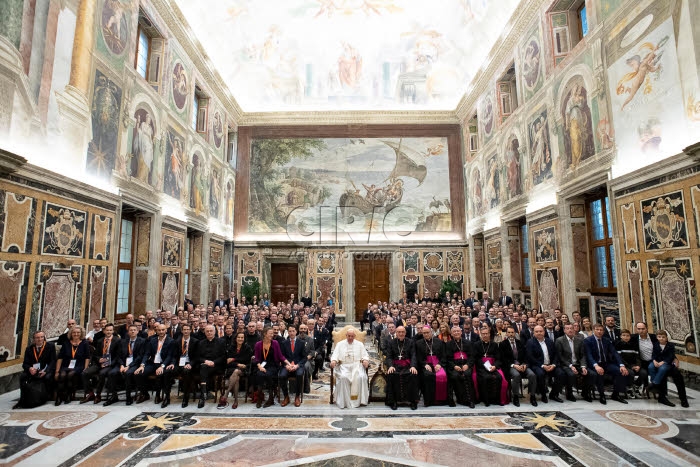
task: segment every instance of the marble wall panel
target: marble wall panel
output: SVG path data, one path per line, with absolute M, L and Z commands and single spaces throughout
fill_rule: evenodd
M 415 251 L 404 251 L 402 256 L 403 266 L 403 273 L 413 273 L 418 272 L 419 268 L 419 262 L 418 260 L 419 256 L 419 252 Z
M 167 267 L 181 267 L 183 248 L 183 238 L 164 234 L 162 244 L 162 266 Z
M 461 250 L 456 250 L 452 251 L 446 251 L 447 265 L 447 272 L 459 272 L 464 271 L 464 252 Z
M 108 267 L 104 266 L 91 266 L 87 292 L 88 298 L 88 315 L 85 322 L 90 323 L 95 319 L 105 317 L 107 294 L 107 289 L 109 276 L 108 271 Z
M 644 308 L 644 298 L 642 270 L 638 261 L 627 261 L 626 264 L 628 285 L 629 289 L 630 305 L 630 310 L 632 318 L 632 323 L 636 323 L 642 321 L 646 321 L 646 316 Z
M 188 285 L 189 290 L 185 292 L 190 294 L 192 299 L 195 303 L 199 303 L 206 300 L 206 296 L 202 296 L 201 279 L 201 273 L 190 273 Z
M 222 265 L 223 245 L 215 245 L 210 247 L 210 273 L 220 273 L 222 269 Z
M 516 290 L 520 290 L 522 286 L 522 271 L 521 262 L 520 241 L 517 237 L 509 240 L 509 247 L 511 275 L 511 289 Z
M 86 233 L 87 216 L 85 211 L 75 209 L 50 203 L 45 203 L 44 208 L 44 220 L 42 246 L 42 254 L 48 255 L 82 257 L 84 256 L 85 237 Z
M 180 273 L 178 272 L 169 271 L 169 272 L 161 272 L 161 309 L 171 311 L 176 310 L 179 303 L 180 289 Z
M 502 266 L 501 241 L 494 241 L 490 240 L 486 242 L 486 251 L 487 259 L 486 266 L 488 271 L 494 271 L 501 270 Z
M 683 193 L 680 191 L 667 193 L 640 201 L 644 234 L 645 247 L 646 251 L 679 248 L 687 248 L 689 244 L 688 240 Z
M 139 217 L 137 220 L 137 229 L 136 252 L 136 267 L 149 266 L 151 227 L 151 217 Z
M 0 328 L 0 362 L 12 360 L 21 353 L 22 335 L 24 324 L 24 309 L 26 305 L 30 263 L 6 261 L 0 261 L 0 304 L 0 322 L 4 324 Z
M 424 275 L 424 296 L 431 296 L 440 291 L 444 279 L 442 275 Z
M 136 270 L 134 273 L 134 280 L 133 282 L 134 290 L 133 294 L 134 298 L 134 314 L 142 314 L 146 312 L 148 288 L 148 270 Z
M 543 311 L 548 311 L 552 313 L 554 309 L 560 307 L 559 280 L 559 272 L 557 268 L 552 268 L 548 269 L 536 269 L 536 277 L 538 292 L 538 301 L 539 309 Z
M 40 291 L 39 328 L 45 332 L 48 339 L 57 337 L 64 332 L 68 318 L 73 318 L 77 320 L 81 302 L 78 286 L 82 281 L 82 266 L 75 266 L 69 269 L 60 269 L 58 265 L 43 263 L 38 266 L 38 279 L 41 285 Z
M 203 237 L 201 235 L 197 235 L 189 238 L 190 244 L 190 261 L 189 265 L 190 271 L 197 272 L 201 272 L 202 270 L 203 241 Z
M 31 253 L 32 244 L 36 211 L 37 200 L 31 197 L 2 190 L 0 190 L 0 251 L 14 253 Z
M 219 296 L 221 289 L 221 284 L 220 275 L 211 275 L 209 278 L 209 302 L 214 302 Z
M 326 277 L 320 276 L 316 278 L 316 283 L 315 300 L 324 305 L 331 298 L 335 304 L 336 301 L 337 293 L 337 277 Z
M 535 249 L 535 262 L 539 264 L 549 262 L 556 262 L 558 257 L 557 248 L 557 230 L 555 226 L 551 226 L 538 230 L 534 230 L 533 233 Z
M 443 252 L 430 251 L 423 253 L 423 259 L 422 263 L 423 271 L 431 273 L 442 272 L 444 271 L 445 264 L 444 263 L 444 257 Z
M 572 243 L 574 258 L 575 286 L 578 291 L 589 291 L 591 284 L 588 255 L 587 236 L 587 228 L 585 224 L 572 224 Z
M 484 258 L 484 252 L 483 247 L 479 248 L 475 246 L 474 250 L 475 278 L 476 283 L 475 284 L 475 288 L 485 288 L 485 283 Z
M 620 206 L 622 233 L 624 243 L 625 253 L 638 253 L 639 249 L 637 233 L 637 225 L 636 212 L 633 202 Z
M 92 233 L 90 243 L 90 259 L 106 260 L 110 260 L 110 254 L 112 231 L 112 218 L 110 217 L 93 214 L 92 219 Z

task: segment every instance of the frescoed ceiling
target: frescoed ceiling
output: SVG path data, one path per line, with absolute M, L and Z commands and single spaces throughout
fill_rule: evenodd
M 239 104 L 245 112 L 324 110 L 450 110 L 454 109 L 521 0 L 215 0 L 171 0 L 178 6 Z

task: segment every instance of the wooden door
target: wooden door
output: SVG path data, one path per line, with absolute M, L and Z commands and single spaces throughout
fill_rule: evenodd
M 389 289 L 389 255 L 385 258 L 374 258 L 370 259 L 358 258 L 354 258 L 355 288 L 355 320 L 360 321 L 368 303 L 370 302 L 375 303 L 379 300 L 388 302 L 390 294 Z
M 275 304 L 280 301 L 285 302 L 289 301 L 291 293 L 295 294 L 295 299 L 298 299 L 298 263 L 273 263 L 271 266 L 271 303 Z

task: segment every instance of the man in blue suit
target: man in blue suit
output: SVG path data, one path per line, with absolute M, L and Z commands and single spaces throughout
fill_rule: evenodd
M 167 329 L 165 324 L 159 324 L 156 328 L 156 339 L 149 339 L 146 343 L 146 349 L 143 361 L 146 365 L 135 371 L 136 382 L 140 393 L 135 402 L 138 404 L 149 398 L 147 388 L 147 380 L 150 375 L 155 375 L 158 380 L 158 389 L 156 393 L 155 403 L 158 404 L 162 402 L 164 409 L 169 403 L 169 387 L 165 387 L 166 377 L 166 370 L 171 371 L 174 367 L 172 359 L 173 353 L 172 338 L 167 335 Z M 165 400 L 161 400 L 161 391 L 165 396 Z
M 279 377 L 284 395 L 284 399 L 280 406 L 284 407 L 290 403 L 287 380 L 286 379 L 291 372 L 296 376 L 296 395 L 294 405 L 299 408 L 301 401 L 300 395 L 303 388 L 303 383 L 304 367 L 306 360 L 305 341 L 297 338 L 297 329 L 294 325 L 290 325 L 288 329 L 289 338 L 282 344 L 282 352 L 289 362 L 288 365 L 280 370 Z
M 537 391 L 541 394 L 542 402 L 548 403 L 547 390 L 547 376 L 553 377 L 553 382 L 552 389 L 548 397 L 555 401 L 562 403 L 563 401 L 559 396 L 563 382 L 564 375 L 562 371 L 558 366 L 558 357 L 556 353 L 554 342 L 545 337 L 545 329 L 541 326 L 535 326 L 533 333 L 533 337 L 527 341 L 526 350 L 528 367 L 535 373 L 537 380 Z M 530 399 L 533 406 L 537 405 L 535 394 L 531 394 Z
M 621 394 L 626 394 L 626 381 L 628 372 L 621 358 L 610 339 L 604 336 L 605 331 L 603 326 L 598 323 L 594 325 L 594 334 L 584 340 L 589 379 L 591 387 L 594 383 L 599 393 L 601 404 L 606 404 L 606 397 L 604 391 L 604 374 L 612 375 L 614 379 L 614 388 L 611 398 L 616 401 L 627 405 L 627 402 Z

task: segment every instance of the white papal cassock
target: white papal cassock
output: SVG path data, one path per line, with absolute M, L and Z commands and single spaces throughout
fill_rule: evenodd
M 361 362 L 363 360 L 369 361 L 369 356 L 363 343 L 355 340 L 350 345 L 346 339 L 337 343 L 330 360 L 337 362 L 334 372 L 336 380 L 335 389 L 337 406 L 341 408 L 350 407 L 356 408 L 362 405 L 368 405 L 369 391 L 367 374 Z

